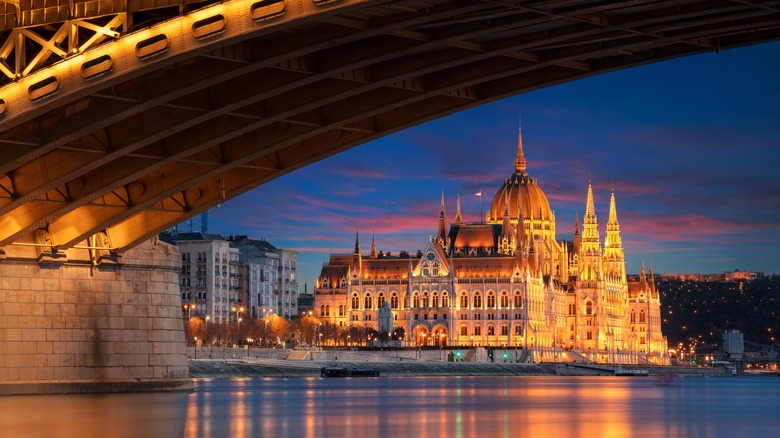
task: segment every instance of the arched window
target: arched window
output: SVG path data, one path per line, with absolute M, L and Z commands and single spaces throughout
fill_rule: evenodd
M 591 301 L 587 301 L 586 304 L 586 314 L 589 315 L 593 314 L 592 310 L 592 303 Z
M 507 336 L 508 334 L 508 326 L 506 325 L 502 325 L 501 328 L 501 335 L 503 336 Z
M 468 296 L 464 291 L 461 295 L 460 300 L 460 305 L 461 309 L 467 309 L 469 306 L 469 301 Z
M 391 296 L 391 307 L 395 309 L 399 308 L 398 307 L 398 295 L 395 293 L 394 292 Z
M 481 296 L 479 292 L 476 292 L 474 298 L 474 308 L 481 308 L 482 306 L 482 301 Z
M 429 276 L 430 274 L 429 266 L 428 263 L 424 263 L 422 266 L 422 271 L 421 269 L 422 276 Z
M 501 308 L 508 308 L 509 306 L 509 300 L 508 293 L 505 291 L 503 291 L 501 296 L 500 305 Z
M 519 324 L 518 324 L 514 326 L 514 334 L 518 336 L 522 335 L 522 326 Z
M 432 275 L 435 276 L 439 276 L 439 265 L 436 263 L 435 262 L 432 266 Z
M 495 334 L 495 329 L 493 325 L 488 325 L 487 330 L 487 335 L 490 336 L 494 336 Z
M 378 295 L 377 300 L 377 307 L 381 307 L 384 304 L 385 300 L 386 302 L 384 293 L 380 292 Z
M 635 310 L 632 309 L 631 311 L 630 318 L 630 322 L 632 323 L 636 323 L 636 315 Z
M 494 293 L 492 291 L 487 293 L 487 307 L 490 308 L 495 308 L 495 306 L 496 302 Z
M 329 305 L 326 305 L 325 308 L 325 316 L 330 316 L 330 309 Z
M 352 297 L 351 308 L 354 310 L 359 309 L 359 298 L 357 293 L 354 293 Z
M 588 340 L 592 340 L 592 333 L 591 331 L 587 331 L 586 335 L 586 339 Z
M 439 300 L 438 295 L 435 291 L 432 295 L 432 300 L 431 307 L 439 307 Z
M 373 300 L 371 294 L 366 294 L 364 300 L 364 308 L 367 309 L 372 309 L 373 307 Z
M 442 307 L 446 308 L 450 307 L 449 300 L 449 296 L 447 292 L 443 292 L 442 295 Z
M 424 292 L 421 297 L 421 307 L 428 307 L 428 296 L 426 292 Z
M 460 335 L 463 336 L 467 336 L 468 334 L 468 329 L 467 325 L 463 324 L 465 325 L 461 325 L 460 330 Z
M 339 316 L 342 317 L 345 315 L 345 308 L 343 304 L 339 306 Z
M 645 323 L 646 321 L 645 312 L 643 308 L 641 311 L 640 309 L 639 319 L 639 323 Z
M 419 297 L 417 293 L 415 292 L 412 297 L 412 307 L 419 307 Z
M 568 314 L 570 315 L 574 315 L 575 313 L 574 308 L 575 310 L 575 308 L 574 304 L 569 304 L 568 307 Z
M 321 316 L 325 316 L 325 305 L 321 305 L 320 314 Z
M 514 299 L 514 307 L 517 308 L 522 308 L 522 294 L 521 296 L 520 292 L 515 292 Z
M 474 328 L 474 335 L 477 336 L 481 336 L 481 326 L 477 325 Z

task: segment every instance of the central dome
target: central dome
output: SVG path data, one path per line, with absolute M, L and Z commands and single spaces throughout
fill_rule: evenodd
M 524 222 L 532 220 L 553 221 L 553 215 L 547 198 L 544 192 L 538 185 L 535 179 L 530 177 L 526 174 L 515 173 L 511 178 L 505 181 L 503 185 L 497 192 L 487 213 L 486 222 L 491 223 L 501 223 L 503 219 L 505 210 L 508 203 L 508 212 L 512 223 L 517 223 L 518 201 L 521 205 Z
M 518 203 L 521 205 L 524 223 L 533 219 L 534 223 L 541 220 L 544 225 L 541 229 L 554 229 L 550 223 L 554 221 L 554 215 L 544 191 L 539 187 L 535 178 L 529 177 L 526 173 L 526 161 L 524 157 L 522 142 L 522 133 L 520 132 L 518 138 L 518 148 L 515 163 L 515 172 L 511 178 L 507 179 L 495 195 L 486 216 L 486 223 L 502 223 L 507 204 L 511 222 L 516 225 L 518 217 Z

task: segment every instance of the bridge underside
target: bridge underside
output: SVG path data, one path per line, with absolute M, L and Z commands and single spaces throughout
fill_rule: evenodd
M 103 48 L 121 44 L 125 36 L 86 52 L 73 55 L 34 74 L 19 77 L 1 88 L 0 155 L 0 247 L 31 245 L 41 254 L 56 254 L 76 247 L 91 248 L 94 260 L 130 248 L 173 225 L 288 172 L 382 136 L 442 116 L 519 93 L 635 65 L 780 38 L 780 1 L 586 1 L 366 0 L 322 2 L 288 0 L 282 12 L 256 18 L 258 8 L 234 17 L 229 10 L 236 1 L 209 6 L 225 19 L 226 31 L 205 36 L 195 46 L 184 40 L 167 50 L 139 61 L 137 68 L 126 70 L 118 61 L 101 76 L 78 83 L 58 78 L 58 90 L 30 103 L 35 91 L 48 86 L 44 79 L 65 69 L 77 72 Z M 275 1 L 245 3 L 253 8 L 279 6 Z M 143 30 L 152 36 L 158 28 Z

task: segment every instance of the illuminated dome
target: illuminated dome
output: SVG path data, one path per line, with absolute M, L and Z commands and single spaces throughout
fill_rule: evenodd
M 532 217 L 534 220 L 553 221 L 553 215 L 547 197 L 534 178 L 530 178 L 527 174 L 515 173 L 510 179 L 506 180 L 504 184 L 497 192 L 487 213 L 486 219 L 488 223 L 502 223 L 505 208 L 508 201 L 509 215 L 513 224 L 517 222 L 518 198 L 521 204 L 524 221 L 529 221 Z
M 522 134 L 518 138 L 518 150 L 515 162 L 515 172 L 511 178 L 507 179 L 495 195 L 485 220 L 489 223 L 502 223 L 506 206 L 508 205 L 510 219 L 513 224 L 517 223 L 518 200 L 522 207 L 523 221 L 530 220 L 548 222 L 541 229 L 554 229 L 553 223 L 554 217 L 548 199 L 543 190 L 539 187 L 535 178 L 529 177 L 526 173 L 526 165 L 522 145 Z

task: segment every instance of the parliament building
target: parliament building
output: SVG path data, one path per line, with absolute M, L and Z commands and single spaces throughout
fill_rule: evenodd
M 661 331 L 660 298 L 653 279 L 652 268 L 646 273 L 644 263 L 637 282 L 628 282 L 614 192 L 611 196 L 605 239 L 601 240 L 591 184 L 588 183 L 584 218 L 577 217 L 572 241 L 557 241 L 555 215 L 544 192 L 535 179 L 528 175 L 520 132 L 513 173 L 497 191 L 482 223 L 467 223 L 462 220 L 459 198 L 453 224 L 447 224 L 443 194 L 436 233 L 428 241 L 425 249 L 414 254 L 377 252 L 373 236 L 369 254 L 362 253 L 357 235 L 353 254 L 333 254 L 323 267 L 315 288 L 315 311 L 319 317 L 342 327 L 356 326 L 377 329 L 380 309 L 386 301 L 393 313 L 393 326 L 403 328 L 405 346 L 468 346 L 518 349 L 527 360 L 638 364 L 668 364 L 667 341 Z

